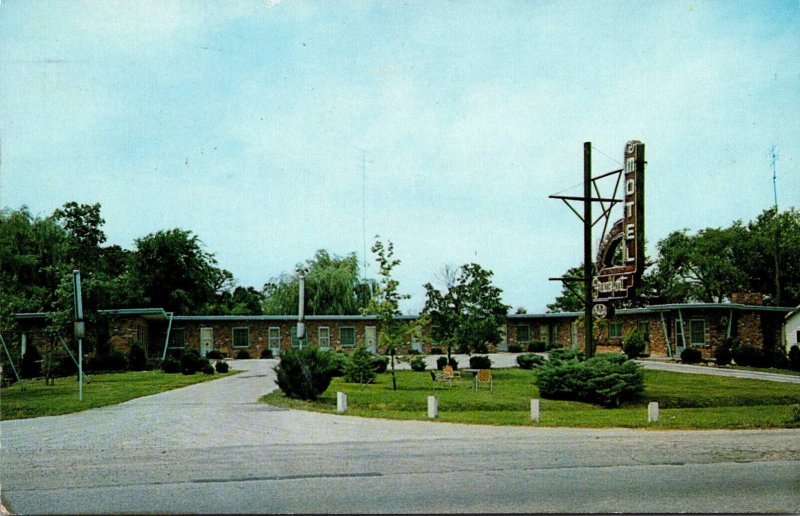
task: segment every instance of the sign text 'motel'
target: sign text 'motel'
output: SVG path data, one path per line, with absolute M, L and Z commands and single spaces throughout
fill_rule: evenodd
M 596 260 L 597 273 L 592 282 L 593 291 L 592 296 L 595 302 L 602 303 L 613 300 L 625 299 L 631 295 L 644 269 L 644 152 L 645 146 L 641 141 L 633 140 L 626 143 L 624 157 L 624 183 L 623 218 L 617 221 L 600 244 Z

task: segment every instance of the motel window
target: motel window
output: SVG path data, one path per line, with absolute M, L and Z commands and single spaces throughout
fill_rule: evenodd
M 516 327 L 517 343 L 524 344 L 530 342 L 531 333 L 529 325 L 518 325 Z
M 705 320 L 701 319 L 694 319 L 689 321 L 689 334 L 690 339 L 689 343 L 694 346 L 698 346 L 705 345 L 706 341 L 705 336 L 706 325 L 705 324 Z
M 232 329 L 233 345 L 234 348 L 246 348 L 250 346 L 250 336 L 249 327 L 238 327 Z
M 622 338 L 622 323 L 619 321 L 611 321 L 608 326 L 608 332 L 609 338 Z
M 172 348 L 181 348 L 185 347 L 186 341 L 186 332 L 184 328 L 174 328 L 170 330 L 169 347 Z
M 355 347 L 356 341 L 355 327 L 342 327 L 340 330 L 340 336 L 341 346 L 351 348 Z
M 268 338 L 269 348 L 274 349 L 280 349 L 281 345 L 281 340 L 280 327 L 270 327 L 268 330 Z
M 324 349 L 330 349 L 330 328 L 326 326 L 322 326 L 324 327 L 319 327 L 318 332 L 318 344 L 319 348 Z

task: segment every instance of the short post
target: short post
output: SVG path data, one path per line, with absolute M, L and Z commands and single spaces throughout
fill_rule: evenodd
M 434 396 L 428 396 L 428 418 L 434 419 L 438 417 L 438 399 Z
M 342 392 L 337 392 L 337 413 L 343 413 L 347 411 L 347 395 Z
M 658 422 L 659 418 L 659 406 L 658 402 L 650 402 L 648 405 L 648 423 Z
M 531 420 L 538 423 L 540 420 L 540 399 L 531 399 L 530 403 L 531 413 Z

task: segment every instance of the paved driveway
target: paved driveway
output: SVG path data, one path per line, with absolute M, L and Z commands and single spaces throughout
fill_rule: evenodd
M 191 513 L 358 512 L 706 512 L 799 511 L 800 500 L 800 431 L 659 432 L 617 429 L 598 430 L 504 427 L 370 419 L 278 409 L 257 403 L 257 399 L 274 388 L 273 361 L 237 361 L 233 367 L 247 370 L 239 375 L 131 401 L 123 404 L 64 416 L 1 422 L 2 495 L 11 510 L 21 513 L 54 513 L 187 512 Z

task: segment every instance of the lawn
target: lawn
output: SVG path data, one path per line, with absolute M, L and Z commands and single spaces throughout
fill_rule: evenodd
M 799 427 L 800 423 L 792 421 L 792 405 L 800 402 L 800 385 L 745 379 L 645 370 L 646 393 L 641 400 L 613 410 L 586 403 L 541 399 L 540 404 L 541 421 L 537 423 L 530 422 L 530 400 L 540 396 L 535 385 L 535 371 L 513 368 L 493 370 L 494 390 L 472 390 L 471 374 L 451 388 L 433 385 L 429 372 L 397 371 L 398 391 L 392 392 L 390 373 L 379 374 L 375 383 L 365 386 L 347 383 L 336 377 L 318 402 L 307 402 L 285 398 L 280 390 L 261 398 L 263 402 L 284 407 L 335 413 L 337 390 L 348 395 L 348 415 L 394 419 L 427 420 L 427 397 L 434 394 L 439 400 L 439 421 L 499 425 L 559 426 L 570 427 L 621 427 L 667 429 L 713 429 Z M 658 401 L 661 409 L 659 422 L 647 424 L 647 405 L 648 401 Z
M 146 371 L 91 375 L 83 387 L 83 401 L 78 401 L 78 386 L 77 377 L 57 378 L 53 386 L 46 386 L 44 379 L 24 380 L 0 390 L 0 419 L 6 420 L 58 415 L 121 403 L 129 400 L 227 376 L 235 373 L 206 375 L 199 372 L 193 375 L 173 374 L 166 374 L 160 371 Z

